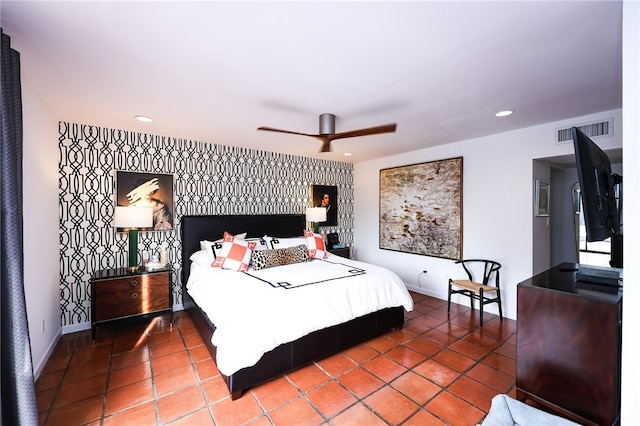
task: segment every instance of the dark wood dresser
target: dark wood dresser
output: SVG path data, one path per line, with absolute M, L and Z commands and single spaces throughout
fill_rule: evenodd
M 516 395 L 519 400 L 532 402 L 581 424 L 616 425 L 620 422 L 621 334 L 622 326 L 622 288 L 596 286 L 575 281 L 577 264 L 564 263 L 520 283 L 517 288 L 517 342 L 516 365 Z
M 101 270 L 94 273 L 91 280 L 91 292 L 92 338 L 95 338 L 95 332 L 96 326 L 127 318 L 156 315 L 167 312 L 172 315 L 171 268 L 148 270 L 143 269 L 138 272 L 130 273 L 124 268 Z

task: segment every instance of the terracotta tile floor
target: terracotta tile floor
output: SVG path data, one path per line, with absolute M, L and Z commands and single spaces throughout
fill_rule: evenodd
M 366 342 L 252 389 L 235 401 L 230 400 L 227 389 L 188 315 L 176 311 L 172 327 L 167 316 L 154 319 L 149 323 L 98 328 L 96 340 L 92 342 L 89 330 L 62 336 L 36 384 L 39 410 L 42 425 L 275 425 L 475 425 L 485 417 L 494 394 L 506 393 L 515 398 L 515 322 L 486 313 L 484 327 L 478 327 L 478 312 L 452 303 L 451 314 L 447 314 L 446 302 L 412 292 L 416 310 L 407 314 L 404 328 Z

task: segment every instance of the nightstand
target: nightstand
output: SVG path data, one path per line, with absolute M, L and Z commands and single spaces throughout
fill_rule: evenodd
M 347 258 L 350 258 L 350 247 L 346 247 L 342 248 L 330 249 L 327 251 L 329 252 L 336 255 Z
M 93 275 L 91 281 L 91 321 L 92 339 L 95 339 L 95 332 L 96 326 L 128 318 L 149 317 L 168 312 L 172 323 L 172 304 L 171 278 L 173 270 L 169 267 L 160 269 L 148 270 L 142 269 L 138 272 L 128 273 L 126 268 L 109 269 L 96 271 Z

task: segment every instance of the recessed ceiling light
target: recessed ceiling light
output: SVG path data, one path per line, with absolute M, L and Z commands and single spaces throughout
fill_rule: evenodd
M 345 155 L 343 156 L 350 156 L 353 154 L 349 152 L 347 152 L 343 154 Z
M 506 110 L 498 112 L 494 115 L 496 115 L 496 117 L 505 117 L 510 115 L 514 113 L 514 111 L 512 110 Z
M 152 122 L 153 122 L 153 119 L 147 116 L 139 115 L 135 115 L 134 118 L 139 121 L 147 123 Z

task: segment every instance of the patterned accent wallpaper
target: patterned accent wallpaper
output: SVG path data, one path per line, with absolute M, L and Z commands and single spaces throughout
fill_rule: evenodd
M 338 226 L 320 228 L 325 232 L 339 232 L 340 240 L 348 245 L 353 241 L 353 164 L 275 153 L 81 124 L 59 122 L 59 181 L 61 326 L 82 324 L 91 321 L 90 277 L 95 270 L 126 266 L 128 261 L 128 235 L 117 231 L 112 225 L 115 208 L 116 170 L 170 174 L 174 177 L 173 209 L 174 230 L 139 232 L 140 250 L 157 251 L 165 248 L 174 270 L 173 279 L 174 304 L 181 304 L 181 264 L 180 219 L 184 215 L 235 214 L 302 214 L 310 202 L 310 187 L 314 184 L 337 186 L 339 202 Z

